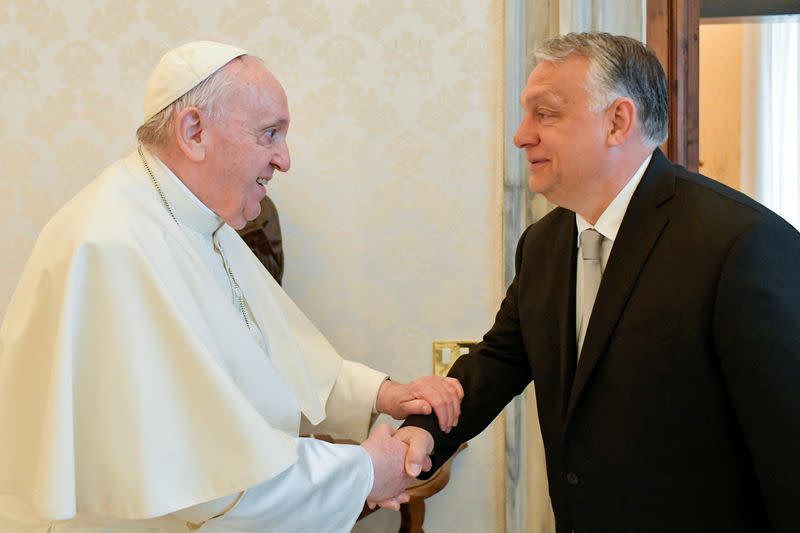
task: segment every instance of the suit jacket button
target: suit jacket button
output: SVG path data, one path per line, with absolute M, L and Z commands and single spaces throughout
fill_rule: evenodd
M 569 472 L 568 474 L 567 472 L 566 478 L 567 482 L 571 485 L 576 486 L 579 484 L 579 478 L 577 474 L 573 472 Z

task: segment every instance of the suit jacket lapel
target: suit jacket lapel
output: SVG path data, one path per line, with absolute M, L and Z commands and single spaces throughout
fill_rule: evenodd
M 570 395 L 567 413 L 568 421 L 593 370 L 601 357 L 620 318 L 641 270 L 669 219 L 656 208 L 674 194 L 675 180 L 672 164 L 657 149 L 627 209 L 602 278 L 584 341 L 583 349 L 577 367 Z
M 553 239 L 554 249 L 552 256 L 557 259 L 552 266 L 556 271 L 552 278 L 555 280 L 553 299 L 555 303 L 555 313 L 558 323 L 559 333 L 558 337 L 560 358 L 560 375 L 562 398 L 562 416 L 566 414 L 571 389 L 574 377 L 577 357 L 576 334 L 576 318 L 575 301 L 577 246 L 577 230 L 573 212 L 565 212 L 566 222 L 560 225 L 559 230 Z M 562 252 L 569 249 L 569 253 Z

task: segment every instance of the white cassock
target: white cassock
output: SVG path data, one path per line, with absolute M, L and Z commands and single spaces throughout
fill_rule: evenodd
M 232 228 L 210 211 L 155 156 L 143 151 L 165 198 L 160 196 L 136 153 L 112 165 L 60 210 L 42 231 L 11 301 L 0 332 L 0 532 L 177 532 L 201 525 L 200 531 L 297 532 L 349 531 L 373 485 L 371 460 L 363 447 L 331 444 L 298 436 L 302 420 L 319 425 L 316 431 L 363 438 L 368 430 L 376 394 L 385 376 L 357 363 L 343 361 L 270 276 Z

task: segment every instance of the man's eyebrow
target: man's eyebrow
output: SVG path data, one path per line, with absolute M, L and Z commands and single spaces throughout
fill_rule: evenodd
M 541 90 L 523 93 L 521 100 L 523 104 L 529 104 L 541 101 L 543 100 L 552 102 L 556 104 L 561 104 L 566 101 L 564 97 L 551 89 Z
M 288 119 L 281 118 L 268 123 L 267 123 L 259 128 L 259 131 L 265 131 L 272 128 L 276 127 L 281 128 L 288 124 Z

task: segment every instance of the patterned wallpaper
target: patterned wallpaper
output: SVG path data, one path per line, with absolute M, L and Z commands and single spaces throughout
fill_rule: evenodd
M 4 93 L 0 127 L 0 245 L 0 308 L 4 309 L 39 230 L 54 211 L 111 162 L 132 150 L 142 111 L 142 96 L 147 75 L 161 54 L 176 44 L 202 38 L 231 42 L 260 55 L 287 89 L 292 117 L 289 139 L 294 168 L 272 181 L 269 188 L 282 216 L 287 266 L 284 287 L 344 355 L 382 369 L 403 380 L 431 372 L 430 349 L 433 339 L 479 338 L 490 324 L 501 294 L 501 162 L 502 0 L 192 0 L 0 0 L 0 83 Z M 458 460 L 449 488 L 429 501 L 426 531 L 496 531 L 502 524 L 501 468 L 497 467 L 496 432 L 488 430 Z M 356 527 L 358 531 L 393 531 L 398 527 L 398 516 L 383 510 Z

